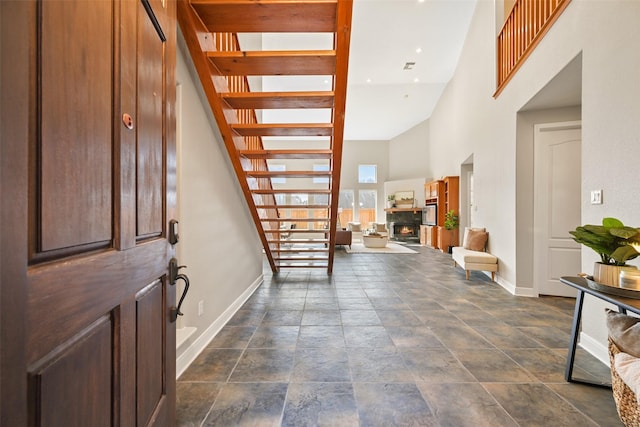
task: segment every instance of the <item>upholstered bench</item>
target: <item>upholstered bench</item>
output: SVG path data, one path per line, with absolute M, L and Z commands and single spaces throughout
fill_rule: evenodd
M 495 281 L 495 273 L 498 269 L 498 259 L 493 255 L 485 251 L 488 235 L 484 229 L 473 228 L 475 229 L 465 228 L 463 242 L 463 246 L 459 247 L 453 247 L 452 252 L 452 258 L 454 261 L 454 267 L 458 265 L 462 267 L 465 271 L 467 280 L 469 280 L 471 270 L 491 272 L 492 281 Z

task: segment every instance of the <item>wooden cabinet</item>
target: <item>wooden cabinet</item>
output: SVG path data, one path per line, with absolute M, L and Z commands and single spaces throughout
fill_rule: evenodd
M 423 246 L 427 246 L 437 248 L 437 242 L 438 244 L 437 235 L 437 228 L 439 227 L 434 226 L 420 225 L 420 244 Z
M 443 179 L 444 188 L 443 189 L 443 215 L 450 210 L 454 210 L 455 213 L 459 215 L 459 177 L 455 176 L 448 176 Z
M 447 253 L 449 246 L 459 246 L 459 232 L 458 228 L 452 230 L 448 230 L 443 227 L 437 227 L 438 247 L 441 251 Z

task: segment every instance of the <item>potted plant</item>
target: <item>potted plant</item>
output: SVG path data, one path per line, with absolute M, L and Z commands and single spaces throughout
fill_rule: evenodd
M 454 230 L 458 229 L 459 222 L 459 218 L 457 214 L 456 214 L 454 210 L 450 210 L 445 213 L 445 220 L 443 225 L 446 230 L 449 230 L 450 236 L 449 243 L 453 242 L 454 238 Z M 448 247 L 448 253 L 452 253 L 453 245 L 449 244 Z
M 638 268 L 625 263 L 639 256 L 640 244 L 640 229 L 626 226 L 617 218 L 603 218 L 602 225 L 586 225 L 577 227 L 574 231 L 568 232 L 573 236 L 575 241 L 592 249 L 600 256 L 600 262 L 595 262 L 593 277 L 596 282 L 612 286 L 618 286 L 620 270 L 634 270 Z
M 387 195 L 387 208 L 393 208 L 395 203 L 395 194 L 391 194 Z

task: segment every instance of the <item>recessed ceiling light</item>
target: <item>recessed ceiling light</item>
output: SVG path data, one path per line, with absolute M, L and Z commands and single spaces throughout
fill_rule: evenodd
M 418 3 L 424 3 L 425 0 L 418 0 Z
M 416 49 L 416 53 L 421 53 L 422 51 L 423 50 L 419 47 L 417 48 Z
M 324 82 L 324 84 L 329 84 L 329 80 L 325 79 Z
M 368 77 L 366 80 L 367 83 L 370 83 L 371 81 L 370 77 L 369 79 Z
M 419 78 L 416 77 L 416 79 L 415 77 L 413 81 L 416 83 L 420 82 L 419 81 Z

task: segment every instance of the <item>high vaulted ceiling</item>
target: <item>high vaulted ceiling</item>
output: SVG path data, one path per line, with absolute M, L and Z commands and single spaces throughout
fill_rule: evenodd
M 455 70 L 477 0 L 354 0 L 353 11 L 344 140 L 390 140 L 428 118 Z M 302 44 L 299 35 L 293 38 L 276 33 L 268 33 L 257 39 L 244 35 L 240 38 L 242 47 L 259 44 L 263 50 L 292 50 L 303 44 L 308 47 L 310 39 L 317 43 L 317 49 L 332 49 L 332 38 L 325 34 L 307 34 Z M 265 77 L 251 85 L 260 84 L 264 90 L 326 90 L 332 83 L 323 76 L 306 76 L 302 77 Z M 328 122 L 328 110 L 304 111 L 274 110 L 263 113 L 262 120 L 267 123 L 286 122 Z

